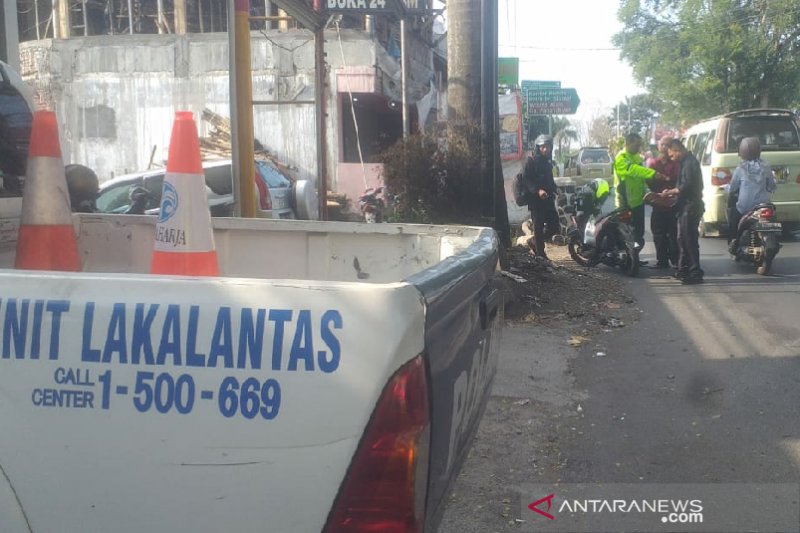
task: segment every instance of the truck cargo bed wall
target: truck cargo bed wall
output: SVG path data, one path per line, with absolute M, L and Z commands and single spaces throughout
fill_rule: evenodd
M 370 224 L 214 218 L 214 235 L 222 276 L 270 279 L 299 279 L 380 283 L 401 281 L 468 247 L 483 230 L 479 228 L 399 224 Z M 155 216 L 77 215 L 75 221 L 86 272 L 145 273 L 149 271 L 154 235 Z

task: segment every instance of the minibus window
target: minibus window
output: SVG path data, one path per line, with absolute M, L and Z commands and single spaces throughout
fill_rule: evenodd
M 732 121 L 727 139 L 726 152 L 737 152 L 741 140 L 746 137 L 757 137 L 761 143 L 762 151 L 800 151 L 800 140 L 796 124 L 790 116 L 754 116 L 752 117 L 735 117 Z
M 709 136 L 709 132 L 703 132 L 698 135 L 697 140 L 692 151 L 692 152 L 698 160 L 700 159 L 702 154 L 704 153 Z
M 706 144 L 701 163 L 704 165 L 711 165 L 711 157 L 714 146 L 714 140 L 716 136 L 716 131 L 712 130 L 708 137 L 708 141 Z

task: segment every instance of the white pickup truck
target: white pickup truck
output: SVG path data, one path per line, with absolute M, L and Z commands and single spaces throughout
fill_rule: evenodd
M 487 400 L 495 370 L 502 317 L 502 295 L 496 285 L 497 243 L 493 230 L 465 227 L 214 219 L 221 278 L 180 278 L 148 274 L 156 218 L 147 216 L 74 215 L 84 273 L 12 271 L 13 251 L 0 255 L 0 525 L 1 532 L 69 533 L 104 532 L 366 532 L 435 531 L 444 509 L 447 493 L 463 462 Z

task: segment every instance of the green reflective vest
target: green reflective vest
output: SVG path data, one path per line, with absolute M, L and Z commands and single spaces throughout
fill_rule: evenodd
M 646 183 L 656 175 L 656 170 L 642 166 L 643 158 L 638 154 L 630 154 L 624 149 L 617 154 L 614 163 L 614 183 L 616 194 L 616 206 L 634 208 L 643 205 L 647 187 Z

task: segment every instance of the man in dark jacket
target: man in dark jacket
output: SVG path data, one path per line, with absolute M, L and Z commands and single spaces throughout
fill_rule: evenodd
M 526 163 L 523 175 L 523 179 L 528 192 L 529 200 L 528 206 L 530 210 L 533 223 L 535 250 L 535 256 L 546 260 L 545 242 L 560 232 L 560 224 L 555 205 L 557 190 L 553 177 L 553 164 L 552 160 L 553 138 L 548 135 L 540 135 L 536 138 L 533 155 Z
M 700 266 L 699 241 L 698 225 L 704 212 L 704 204 L 702 198 L 703 184 L 700 164 L 694 155 L 689 152 L 679 140 L 673 139 L 668 145 L 668 152 L 670 159 L 680 163 L 680 171 L 676 188 L 664 191 L 662 195 L 676 197 L 677 201 L 675 207 L 678 218 L 678 230 L 679 262 L 675 277 L 679 279 L 685 284 L 702 283 L 704 273 Z

